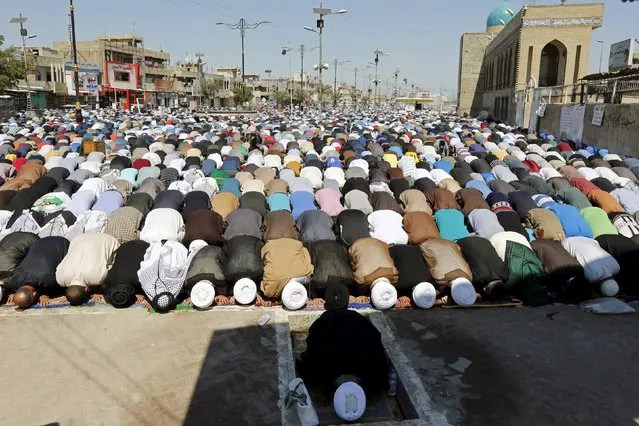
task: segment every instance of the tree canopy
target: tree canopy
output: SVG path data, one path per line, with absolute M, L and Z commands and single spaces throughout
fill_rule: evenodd
M 18 79 L 23 78 L 25 72 L 23 63 L 16 56 L 16 49 L 11 47 L 4 49 L 1 48 L 4 43 L 4 37 L 0 35 L 0 92 L 16 86 Z

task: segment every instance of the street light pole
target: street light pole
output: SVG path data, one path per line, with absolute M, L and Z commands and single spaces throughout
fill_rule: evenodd
M 394 98 L 397 98 L 398 96 L 398 76 L 400 72 L 399 68 L 396 68 L 395 73 L 394 71 L 395 83 L 394 94 Z
M 388 55 L 388 53 L 386 53 L 380 50 L 381 49 L 376 49 L 373 53 L 375 54 L 375 58 L 374 62 L 375 66 L 375 91 L 376 103 L 378 106 L 379 102 L 379 87 L 378 72 L 379 56 L 382 55 Z
M 604 41 L 600 40 L 596 40 L 598 41 L 596 42 L 601 44 L 600 53 L 599 68 L 599 72 L 601 75 L 602 69 L 603 50 L 604 48 Z
M 234 24 L 230 24 L 222 22 L 215 23 L 218 25 L 223 25 L 233 30 L 240 30 L 241 40 L 241 47 L 242 69 L 242 84 L 245 80 L 245 42 L 244 44 L 246 30 L 251 30 L 256 28 L 263 24 L 270 24 L 270 21 L 263 21 L 253 24 L 247 23 L 245 19 L 241 18 L 238 23 Z
M 70 0 L 70 13 L 72 40 L 72 45 L 74 68 L 74 80 L 75 92 L 76 114 L 76 122 L 80 124 L 84 121 L 83 120 L 80 99 L 80 93 L 79 72 L 77 60 L 77 52 L 76 37 L 75 28 L 74 9 L 73 0 Z
M 268 69 L 263 72 L 268 75 L 267 86 L 267 91 L 269 98 L 271 94 L 270 91 L 270 77 L 272 70 Z
M 22 43 L 22 54 L 24 63 L 25 71 L 25 81 L 27 89 L 26 106 L 26 110 L 27 112 L 31 111 L 32 107 L 31 96 L 31 90 L 29 81 L 28 76 L 28 62 L 26 50 L 26 39 L 37 37 L 35 36 L 28 36 L 28 31 L 24 28 L 24 24 L 27 20 L 27 18 L 22 16 L 22 14 L 19 14 L 19 17 L 10 19 L 9 23 L 18 23 L 20 26 L 20 32 Z
M 323 1 L 320 1 L 320 8 L 313 8 L 313 13 L 319 15 L 319 18 L 316 23 L 316 28 L 319 30 L 316 30 L 310 27 L 304 27 L 305 29 L 319 34 L 319 62 L 318 67 L 320 88 L 319 95 L 320 109 L 324 108 L 323 107 L 323 75 L 322 75 L 324 66 L 323 61 L 323 40 L 324 16 L 331 15 L 333 14 L 333 9 L 323 8 Z M 337 11 L 336 10 L 335 14 L 342 14 L 347 13 L 347 9 L 341 9 Z

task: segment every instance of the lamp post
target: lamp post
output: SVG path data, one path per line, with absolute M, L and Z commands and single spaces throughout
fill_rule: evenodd
M 372 52 L 375 54 L 374 64 L 375 66 L 375 92 L 376 102 L 378 105 L 379 101 L 379 85 L 378 72 L 379 56 L 382 55 L 391 55 L 388 53 L 386 53 L 380 50 L 379 48 Z
M 338 65 L 343 65 L 350 62 L 350 60 L 344 61 L 339 62 L 337 59 L 334 59 L 334 92 L 333 107 L 335 108 L 337 105 L 337 71 Z
M 272 70 L 268 69 L 264 71 L 267 76 L 268 76 L 267 85 L 267 93 L 270 101 L 270 94 L 271 96 L 270 89 L 270 76 L 272 72 Z
M 263 21 L 256 23 L 247 23 L 245 19 L 241 18 L 238 23 L 234 24 L 230 24 L 222 22 L 215 23 L 218 25 L 223 25 L 233 30 L 240 30 L 241 40 L 241 46 L 242 68 L 242 84 L 245 80 L 245 45 L 244 43 L 246 30 L 251 30 L 256 28 L 263 24 L 270 24 L 270 21 Z
M 311 27 L 305 26 L 304 29 L 317 33 L 319 36 L 319 65 L 318 65 L 320 89 L 319 96 L 320 108 L 323 108 L 323 85 L 322 72 L 325 68 L 323 62 L 323 38 L 324 16 L 335 14 L 343 14 L 347 13 L 347 9 L 341 9 L 334 12 L 332 9 L 322 7 L 324 2 L 320 1 L 320 8 L 313 8 L 313 13 L 319 15 L 319 18 L 316 22 L 316 26 L 317 30 Z
M 312 51 L 319 47 L 315 47 L 308 49 L 304 44 L 300 44 L 299 48 L 284 47 L 281 53 L 284 55 L 290 52 L 300 52 L 301 67 L 300 72 L 301 70 L 300 79 L 300 85 L 302 96 L 303 99 L 304 87 L 304 53 Z M 303 100 L 302 98 L 300 105 Z
M 396 99 L 398 96 L 398 77 L 400 73 L 400 71 L 399 67 L 395 69 L 394 74 L 393 74 L 395 79 L 394 98 Z
M 603 57 L 604 41 L 602 40 L 597 40 L 597 43 L 600 43 L 601 47 L 600 48 L 600 53 L 599 70 L 600 75 L 602 71 L 602 61 Z
M 405 96 L 408 97 L 408 92 L 407 88 L 408 84 L 408 80 L 409 79 L 405 78 L 403 80 L 405 87 Z
M 16 23 L 20 25 L 20 32 L 22 43 L 22 54 L 24 63 L 25 71 L 25 80 L 27 89 L 26 106 L 26 111 L 30 112 L 32 108 L 31 95 L 31 90 L 29 81 L 28 76 L 28 63 L 26 49 L 26 40 L 31 39 L 37 37 L 37 35 L 28 36 L 28 32 L 26 28 L 24 28 L 24 24 L 27 20 L 27 18 L 22 16 L 22 14 L 19 14 L 19 17 L 9 19 L 9 23 Z

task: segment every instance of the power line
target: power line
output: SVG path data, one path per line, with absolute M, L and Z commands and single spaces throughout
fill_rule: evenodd
M 236 15 L 240 17 L 250 18 L 251 17 L 247 15 L 239 12 L 227 6 L 216 0 L 210 0 L 211 2 Z

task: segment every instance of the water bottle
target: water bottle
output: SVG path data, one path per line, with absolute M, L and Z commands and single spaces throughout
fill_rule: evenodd
M 391 367 L 388 374 L 389 380 L 389 385 L 388 394 L 391 396 L 395 396 L 397 392 L 397 380 L 398 378 L 397 373 L 394 367 Z

